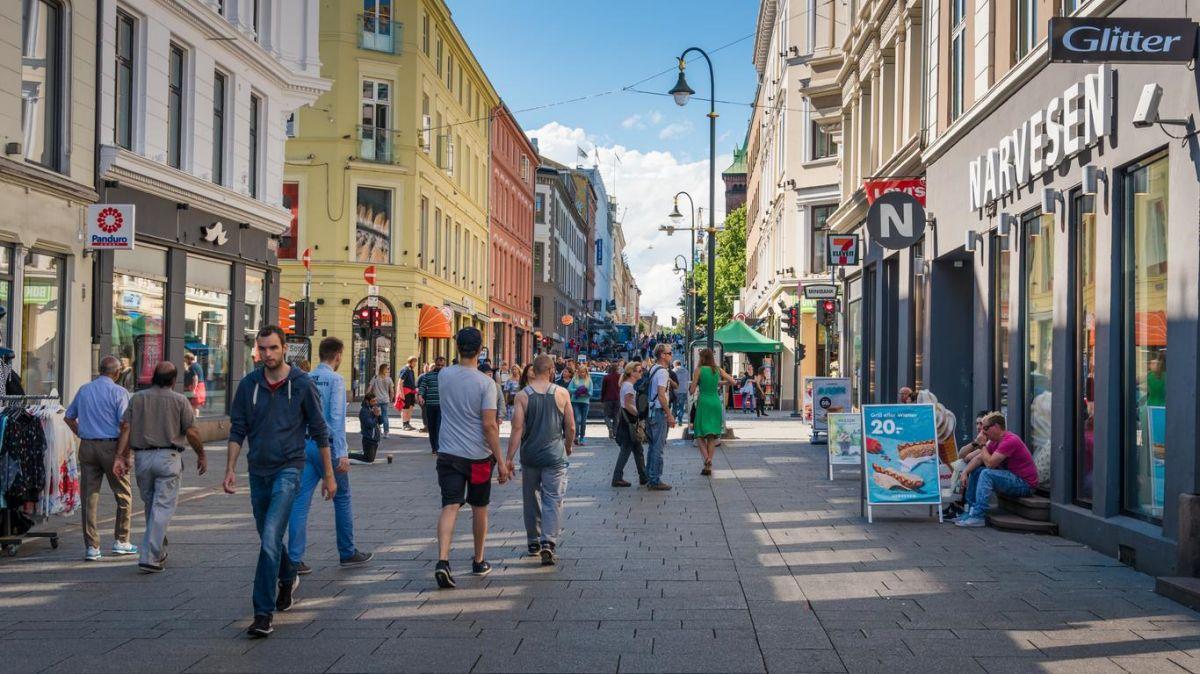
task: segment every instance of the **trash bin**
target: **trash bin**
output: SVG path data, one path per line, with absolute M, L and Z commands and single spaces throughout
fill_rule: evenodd
M 743 394 L 739 392 L 735 392 L 733 395 L 733 408 L 737 410 L 741 410 L 743 406 Z

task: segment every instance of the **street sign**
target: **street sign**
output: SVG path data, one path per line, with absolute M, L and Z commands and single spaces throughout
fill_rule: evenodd
M 303 265 L 307 271 L 311 271 L 311 248 L 306 248 L 303 252 L 301 258 Z
M 375 285 L 368 285 L 367 304 L 370 307 L 377 307 L 379 303 L 379 287 Z
M 742 321 L 744 322 L 748 316 L 743 312 L 739 312 L 734 315 L 734 320 Z
M 827 253 L 827 261 L 830 266 L 853 266 L 860 263 L 860 243 L 859 234 L 830 234 L 826 238 L 828 248 Z
M 833 284 L 810 284 L 803 287 L 804 298 L 817 300 L 828 299 L 836 299 L 838 295 L 838 287 Z
M 88 206 L 86 210 L 87 232 L 85 248 L 89 250 L 134 250 L 135 206 L 131 204 L 95 204 Z
M 1162 62 L 1187 63 L 1194 58 L 1196 42 L 1196 23 L 1186 18 L 1146 18 L 1052 17 L 1050 21 L 1049 55 L 1051 63 L 1089 63 Z
M 374 265 L 369 265 L 364 270 L 363 276 L 368 286 L 375 286 L 376 280 L 376 269 Z
M 888 249 L 901 250 L 912 246 L 923 236 L 926 223 L 925 210 L 915 196 L 902 192 L 887 192 L 878 197 L 868 211 L 866 224 L 871 240 Z

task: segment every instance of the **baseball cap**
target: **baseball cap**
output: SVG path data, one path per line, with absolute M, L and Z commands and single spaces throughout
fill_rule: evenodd
M 474 354 L 478 353 L 482 346 L 482 335 L 480 331 L 473 327 L 466 327 L 459 330 L 456 336 L 456 344 L 459 351 Z

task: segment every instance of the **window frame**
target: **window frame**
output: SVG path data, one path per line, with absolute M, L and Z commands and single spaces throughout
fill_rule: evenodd
M 68 282 L 68 267 L 69 257 L 64 254 L 40 248 L 31 248 L 23 251 L 24 256 L 20 263 L 24 270 L 30 263 L 30 259 L 37 254 L 56 259 L 58 264 L 57 286 L 59 306 L 57 310 L 56 341 L 58 342 L 55 355 L 58 365 L 55 382 L 51 389 L 57 389 L 60 395 L 64 395 L 64 380 L 65 372 L 63 366 L 67 340 L 66 324 L 69 302 L 67 302 Z M 22 317 L 22 334 L 20 360 L 20 367 L 16 369 L 27 392 L 30 390 L 30 382 L 25 375 L 27 339 L 25 333 L 29 322 Z M 28 287 L 28 274 L 23 274 L 24 281 L 20 290 L 20 310 L 24 312 L 26 291 Z M 14 286 L 11 295 L 14 304 L 18 293 L 18 289 Z M 17 264 L 14 258 L 12 264 Z
M 138 64 L 137 57 L 139 20 L 132 15 L 118 8 L 116 15 L 116 26 L 114 48 L 114 112 L 113 143 L 127 150 L 133 150 L 136 144 L 137 127 L 136 122 L 137 70 Z M 127 29 L 129 37 L 128 57 L 122 55 L 122 27 Z M 128 89 L 124 103 L 122 101 L 121 72 L 128 72 Z M 126 121 L 125 133 L 122 134 L 122 118 Z
M 261 179 L 261 161 L 262 145 L 260 135 L 261 130 L 264 104 L 265 99 L 256 91 L 251 91 L 249 103 L 250 110 L 248 128 L 249 151 L 248 182 L 247 186 L 249 195 L 256 199 L 260 197 Z
M 949 84 L 949 116 L 951 123 L 963 114 L 965 108 L 966 46 L 966 25 L 967 21 L 966 0 L 950 0 L 950 33 Z
M 187 50 L 176 41 L 170 41 L 168 52 L 168 104 L 167 125 L 168 129 L 167 144 L 167 164 L 173 168 L 184 169 L 184 128 L 186 124 L 187 93 L 186 89 L 187 77 Z
M 212 171 L 211 178 L 212 182 L 218 185 L 225 185 L 226 152 L 228 120 L 229 82 L 229 75 L 218 69 L 214 69 L 212 123 L 213 134 L 212 151 Z M 218 84 L 220 88 L 219 96 L 217 90 Z
M 829 272 L 827 244 L 827 237 L 829 233 L 828 219 L 837 208 L 837 204 L 823 204 L 811 206 L 809 210 L 810 222 L 810 274 L 823 274 Z M 823 213 L 824 218 L 818 226 L 818 217 Z M 818 237 L 822 242 L 821 246 L 817 244 Z
M 1013 37 L 1014 63 L 1021 60 L 1033 50 L 1038 40 L 1037 34 L 1038 24 L 1038 0 L 1013 0 Z
M 54 60 L 46 71 L 46 85 L 42 88 L 53 96 L 54 105 L 47 105 L 45 110 L 28 122 L 35 125 L 40 121 L 49 121 L 42 135 L 42 157 L 50 159 L 49 163 L 30 157 L 29 131 L 26 127 L 24 99 L 22 94 L 21 136 L 25 161 L 59 173 L 64 173 L 67 167 L 69 140 L 68 141 L 70 87 L 67 75 L 68 69 L 67 27 L 69 23 L 69 7 L 61 0 L 34 0 L 40 4 L 52 5 L 56 14 L 52 25 L 47 26 L 47 34 L 53 38 L 53 44 L 47 46 L 46 55 Z M 22 60 L 25 56 L 26 27 L 22 16 L 21 28 Z

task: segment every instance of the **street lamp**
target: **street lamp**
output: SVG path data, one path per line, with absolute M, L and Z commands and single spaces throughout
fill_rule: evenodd
M 715 78 L 711 60 L 705 51 L 696 47 L 690 47 L 681 54 L 678 60 L 679 77 L 675 85 L 669 92 L 680 107 L 685 106 L 695 92 L 688 84 L 685 77 L 686 58 L 689 53 L 696 52 L 703 56 L 708 66 L 710 77 L 710 110 L 708 114 L 710 125 L 709 193 L 709 224 L 707 232 L 707 265 L 706 342 L 709 349 L 714 348 L 714 305 L 715 283 L 715 162 L 716 120 L 718 116 L 715 110 Z
M 690 264 L 691 273 L 688 274 L 688 283 L 685 289 L 685 315 L 687 334 L 686 352 L 689 368 L 691 367 L 691 353 L 696 319 L 694 306 L 696 293 L 695 289 L 694 268 L 696 257 L 696 209 L 691 195 L 685 191 L 678 191 L 673 198 L 673 208 L 668 217 L 674 224 L 660 226 L 659 230 L 671 235 L 676 231 L 688 231 L 691 245 Z M 692 221 L 690 228 L 680 227 L 683 216 L 678 206 L 680 195 L 688 198 Z

